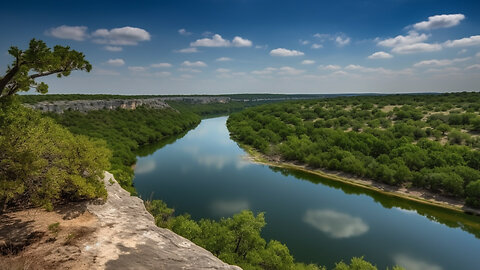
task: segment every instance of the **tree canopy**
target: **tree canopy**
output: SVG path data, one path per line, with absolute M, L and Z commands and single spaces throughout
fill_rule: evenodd
M 84 70 L 88 72 L 92 69 L 92 65 L 86 60 L 83 53 L 73 50 L 68 46 L 55 45 L 52 50 L 42 40 L 32 39 L 27 50 L 22 50 L 15 46 L 10 47 L 8 52 L 14 59 L 11 65 L 8 66 L 6 73 L 3 77 L 0 77 L 0 99 L 11 96 L 20 91 L 29 91 L 32 87 L 38 92 L 43 94 L 48 92 L 48 85 L 43 82 L 37 83 L 35 79 L 46 76 L 56 74 L 58 78 L 70 75 L 73 70 Z

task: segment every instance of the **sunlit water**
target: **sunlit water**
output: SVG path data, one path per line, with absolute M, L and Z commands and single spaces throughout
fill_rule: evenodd
M 162 199 L 179 214 L 187 212 L 195 219 L 228 217 L 246 208 L 256 212 L 265 212 L 267 224 L 262 233 L 266 239 L 276 239 L 287 245 L 297 261 L 318 263 L 331 267 L 336 262 L 356 256 L 364 256 L 382 269 L 389 265 L 398 264 L 410 269 L 434 270 L 449 269 L 480 269 L 480 218 L 464 214 L 399 199 L 354 187 L 305 173 L 282 169 L 277 169 L 249 162 L 245 157 L 246 153 L 231 139 L 225 124 L 227 116 L 205 120 L 196 128 L 177 140 L 172 140 L 142 150 L 135 171 L 135 186 L 142 199 Z

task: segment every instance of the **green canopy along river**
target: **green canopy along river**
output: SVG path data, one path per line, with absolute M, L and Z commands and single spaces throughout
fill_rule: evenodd
M 479 269 L 480 265 L 480 217 L 389 196 L 294 170 L 280 169 L 250 162 L 245 152 L 230 138 L 226 124 L 227 116 L 203 120 L 195 129 L 183 136 L 141 149 L 135 171 L 134 184 L 139 195 L 145 199 L 161 199 L 174 208 L 177 214 L 188 213 L 195 219 L 228 217 L 246 208 L 256 213 L 265 211 L 267 224 L 261 233 L 264 238 L 278 240 L 286 244 L 297 261 L 317 263 L 331 268 L 339 260 L 349 261 L 352 256 L 363 256 L 381 269 L 396 264 L 409 269 L 438 270 Z

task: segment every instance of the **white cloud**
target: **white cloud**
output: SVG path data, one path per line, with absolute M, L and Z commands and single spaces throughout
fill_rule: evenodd
M 313 35 L 313 36 L 322 40 L 331 39 L 331 35 L 329 34 L 323 34 L 317 33 Z
M 412 73 L 412 69 L 394 70 L 386 69 L 382 67 L 374 68 L 366 67 L 359 65 L 351 64 L 347 66 L 346 65 L 345 70 L 353 71 L 367 73 L 374 73 L 388 75 L 411 75 Z
M 428 35 L 424 34 L 419 35 L 418 33 L 414 31 L 410 31 L 408 35 L 404 36 L 403 35 L 399 35 L 393 38 L 389 38 L 384 40 L 378 40 L 377 38 L 378 43 L 376 44 L 378 45 L 386 47 L 395 47 L 407 45 L 422 42 L 428 39 Z
M 208 65 L 201 61 L 192 62 L 188 61 L 184 61 L 182 64 L 183 66 L 192 67 L 205 67 Z
M 307 40 L 303 40 L 301 39 L 299 40 L 300 44 L 305 45 L 309 44 L 311 42 Z
M 242 37 L 237 36 L 236 35 L 232 41 L 232 45 L 235 47 L 250 47 L 252 46 L 252 42 L 250 40 L 241 38 Z
M 480 53 L 479 51 L 476 55 L 476 57 L 480 57 Z
M 231 71 L 230 69 L 220 68 L 216 69 L 216 72 L 221 73 L 227 73 Z
M 392 55 L 388 53 L 383 51 L 378 51 L 380 52 L 376 52 L 369 56 L 367 57 L 370 59 L 386 59 L 393 58 L 393 55 Z
M 161 72 L 156 72 L 152 74 L 155 76 L 162 77 L 166 77 L 171 76 L 171 72 L 163 71 Z
M 335 38 L 335 42 L 336 42 L 338 46 L 344 46 L 350 43 L 350 38 L 345 36 L 346 37 L 338 36 Z
M 133 72 L 142 72 L 146 70 L 146 68 L 141 66 L 129 66 L 128 69 Z
M 413 25 L 413 28 L 417 30 L 428 30 L 440 28 L 447 28 L 455 26 L 459 24 L 465 17 L 463 14 L 442 14 L 444 15 L 440 15 L 430 16 L 427 21 L 424 21 L 417 23 Z
M 448 47 L 460 47 L 471 46 L 480 45 L 480 35 L 474 35 L 476 36 L 472 36 L 465 38 L 454 40 L 449 40 L 444 43 L 445 46 Z
M 118 52 L 123 50 L 123 48 L 118 46 L 105 46 L 104 49 L 108 51 L 114 52 Z
M 196 47 L 188 47 L 190 48 L 186 48 L 178 50 L 175 52 L 184 53 L 197 53 L 198 51 Z
M 281 56 L 285 57 L 290 56 L 303 56 L 304 54 L 303 52 L 295 50 L 290 50 L 283 48 L 278 48 L 270 51 L 270 55 L 275 56 Z
M 198 69 L 190 68 L 179 68 L 178 71 L 183 72 L 199 73 L 203 72 L 202 71 Z
M 226 47 L 230 46 L 230 42 L 229 41 L 222 38 L 221 35 L 217 34 L 215 34 L 211 39 L 209 38 L 205 38 L 196 40 L 196 41 L 191 43 L 190 46 L 195 47 L 195 46 L 210 47 Z
M 301 74 L 305 72 L 305 70 L 301 70 L 293 68 L 294 67 L 285 66 L 278 69 L 278 74 L 283 75 L 297 75 Z
M 268 67 L 262 70 L 255 70 L 251 72 L 252 74 L 259 75 L 267 75 L 271 74 L 278 69 L 272 67 Z
M 315 61 L 313 60 L 303 60 L 301 63 L 301 64 L 306 65 L 310 65 L 315 63 Z
M 448 73 L 450 74 L 456 72 L 458 72 L 462 69 L 455 67 L 448 67 L 444 68 L 431 68 L 426 70 L 425 73 Z
M 480 69 L 480 64 L 473 64 L 475 65 L 471 65 L 465 68 L 465 70 L 478 69 Z
M 467 49 L 463 49 L 461 50 L 456 54 L 463 54 L 467 53 L 468 50 Z
M 441 267 L 430 262 L 429 262 L 403 254 L 397 254 L 393 256 L 393 257 L 395 264 L 396 264 L 406 269 L 411 270 L 442 270 L 442 267 Z
M 71 26 L 63 25 L 58 27 L 52 28 L 46 31 L 47 35 L 62 39 L 66 39 L 70 40 L 81 41 L 85 40 L 88 36 L 87 31 L 87 27 L 85 26 Z
M 181 28 L 183 29 L 179 29 L 178 32 L 181 36 L 182 35 L 186 36 L 191 35 L 191 33 L 187 31 L 185 30 L 187 29 Z
M 199 39 L 194 42 L 190 43 L 190 46 L 195 47 L 228 47 L 232 46 L 237 47 L 250 47 L 252 46 L 252 42 L 250 40 L 242 38 L 243 37 L 235 36 L 231 43 L 229 40 L 223 39 L 221 35 L 217 34 L 214 34 L 212 38 L 207 38 Z
M 149 65 L 153 68 L 168 68 L 172 66 L 172 64 L 168 63 L 157 63 Z
M 318 230 L 328 235 L 333 238 L 349 238 L 359 236 L 364 234 L 369 231 L 369 227 L 360 217 L 354 217 L 348 214 L 343 213 L 332 210 L 307 210 L 303 218 L 303 221 Z
M 418 62 L 413 65 L 414 67 L 433 66 L 446 66 L 451 65 L 458 62 L 462 62 L 466 61 L 470 59 L 470 57 L 466 57 L 466 58 L 445 59 L 441 59 L 441 60 L 436 59 L 426 60 Z
M 426 43 L 413 43 L 415 44 L 410 44 L 396 47 L 392 49 L 392 52 L 400 54 L 407 54 L 423 52 L 430 52 L 439 51 L 443 48 L 442 47 L 441 45 L 436 43 L 432 44 Z
M 108 65 L 115 66 L 121 66 L 125 65 L 125 61 L 122 59 L 118 58 L 116 59 L 110 59 L 106 62 Z
M 149 33 L 145 30 L 140 28 L 126 26 L 121 28 L 114 28 L 110 30 L 106 29 L 99 29 L 92 33 L 92 36 L 95 37 L 94 42 L 102 44 L 119 45 L 136 45 L 142 41 L 149 41 L 151 37 Z
M 322 46 L 324 45 L 315 43 L 311 45 L 311 48 L 314 49 L 319 49 L 324 47 Z
M 228 57 L 219 57 L 221 58 L 217 58 L 216 61 L 221 62 L 232 61 L 232 59 Z
M 342 68 L 338 65 L 329 65 L 323 66 L 325 65 L 320 65 L 318 68 L 322 70 L 327 70 L 332 71 L 341 69 Z
M 193 76 L 188 74 L 183 74 L 179 77 L 187 79 L 193 78 Z

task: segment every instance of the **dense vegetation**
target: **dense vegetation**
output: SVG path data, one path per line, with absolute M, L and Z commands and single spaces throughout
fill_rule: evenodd
M 156 142 L 164 138 L 184 132 L 197 125 L 200 121 L 200 116 L 186 110 L 181 112 L 171 109 L 158 110 L 145 107 L 140 107 L 135 110 L 126 110 L 122 109 L 112 110 L 100 110 L 83 113 L 76 111 L 67 111 L 62 114 L 49 113 L 48 116 L 56 120 L 55 121 L 69 129 L 72 133 L 105 140 L 108 147 L 112 152 L 111 167 L 105 169 L 110 171 L 124 188 L 130 192 L 135 193 L 132 182 L 134 174 L 132 166 L 136 163 L 136 151 L 140 146 Z
M 109 165 L 110 152 L 102 141 L 89 139 L 85 136 L 74 135 L 50 119 L 43 116 L 38 112 L 25 108 L 18 103 L 10 99 L 0 102 L 0 212 L 5 210 L 8 205 L 19 206 L 42 206 L 48 209 L 52 208 L 54 202 L 61 200 L 75 200 L 96 198 L 101 197 L 106 198 L 106 190 L 99 178 L 103 178 L 103 172 Z
M 452 93 L 440 95 L 406 95 L 346 97 L 318 100 L 286 102 L 266 105 L 248 109 L 231 115 L 227 123 L 229 129 L 235 139 L 242 143 L 252 146 L 268 156 L 279 156 L 285 160 L 298 162 L 317 168 L 341 171 L 393 185 L 411 185 L 424 188 L 434 192 L 466 199 L 467 204 L 480 208 L 480 140 L 478 136 L 480 129 L 480 93 Z
M 285 269 L 314 270 L 324 270 L 327 268 L 313 264 L 306 264 L 295 262 L 287 246 L 275 240 L 271 240 L 267 243 L 265 239 L 261 237 L 261 230 L 266 225 L 264 213 L 260 213 L 255 216 L 251 211 L 245 210 L 235 215 L 231 218 L 223 218 L 218 221 L 203 219 L 197 222 L 191 219 L 189 215 L 185 214 L 177 216 L 174 215 L 174 209 L 168 208 L 166 204 L 161 200 L 145 201 L 146 208 L 155 218 L 155 223 L 160 227 L 167 228 L 187 238 L 196 244 L 203 247 L 225 262 L 231 264 L 241 266 L 244 270 L 257 269 L 264 269 L 281 270 Z M 336 264 L 334 270 L 376 270 L 377 268 L 362 258 L 352 258 L 351 263 L 347 264 L 343 262 Z M 393 270 L 400 270 L 400 267 L 394 267 Z

